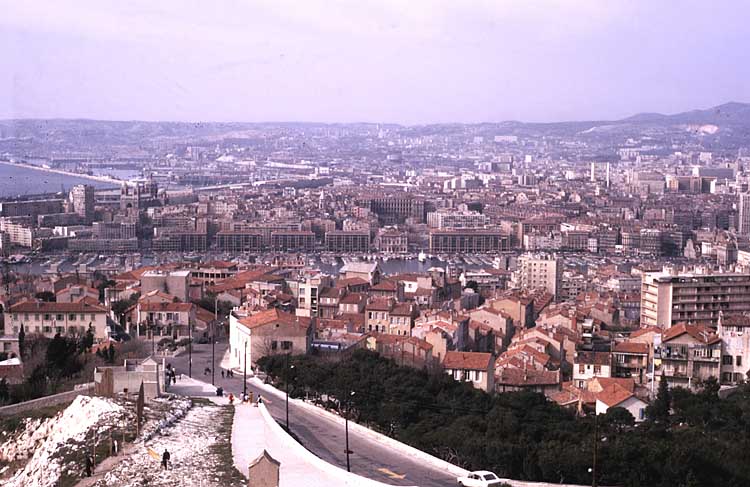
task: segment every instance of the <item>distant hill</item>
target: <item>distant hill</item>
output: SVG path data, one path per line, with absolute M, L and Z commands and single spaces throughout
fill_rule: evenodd
M 621 123 L 649 123 L 690 124 L 739 125 L 750 125 L 750 104 L 737 102 L 730 102 L 721 105 L 706 109 L 700 110 L 693 110 L 671 115 L 667 115 L 656 113 L 643 113 L 617 121 Z

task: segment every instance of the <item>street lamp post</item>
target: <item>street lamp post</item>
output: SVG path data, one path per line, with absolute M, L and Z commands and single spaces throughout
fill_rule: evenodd
M 212 374 L 212 385 L 215 385 L 215 330 L 217 325 L 218 317 L 218 296 L 215 299 L 215 317 L 211 332 L 212 354 L 212 364 L 211 368 Z
M 192 332 L 190 323 L 188 323 L 188 329 L 189 337 L 188 335 L 189 363 L 189 377 L 192 378 Z
M 246 396 L 247 392 L 247 340 L 245 340 L 244 345 L 244 363 L 243 384 L 243 398 Z
M 599 440 L 598 421 L 598 414 L 595 413 L 594 422 L 594 433 L 593 456 L 592 467 L 591 471 L 592 475 L 592 487 L 597 487 L 597 453 Z
M 348 424 L 349 416 L 351 408 L 351 397 L 356 393 L 352 390 L 347 398 L 347 405 L 345 417 L 345 445 L 346 461 L 347 471 L 351 473 L 350 464 L 350 454 L 348 432 Z
M 285 354 L 286 366 L 285 382 L 286 396 L 286 425 L 287 433 L 289 430 L 289 374 L 290 370 L 294 368 L 294 365 L 289 366 L 289 357 L 290 353 Z

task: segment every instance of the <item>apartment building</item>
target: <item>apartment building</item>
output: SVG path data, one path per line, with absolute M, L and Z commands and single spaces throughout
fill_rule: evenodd
M 314 232 L 310 231 L 276 231 L 271 233 L 271 248 L 276 251 L 310 251 L 314 250 L 316 241 Z
M 484 228 L 490 224 L 490 220 L 488 216 L 474 211 L 439 210 L 427 213 L 427 223 L 428 227 L 442 230 L 451 229 Z
M 554 255 L 548 254 L 525 254 L 518 257 L 518 269 L 515 276 L 517 285 L 523 289 L 543 289 L 556 297 L 560 297 L 563 290 L 562 280 L 563 276 L 563 260 Z
M 91 325 L 96 340 L 105 340 L 108 336 L 107 320 L 108 310 L 92 300 L 86 299 L 74 303 L 64 302 L 52 302 L 24 301 L 11 306 L 4 314 L 6 333 L 17 336 L 22 324 L 26 334 L 42 334 L 50 339 L 57 333 L 64 334 L 83 334 Z
M 706 325 L 715 328 L 718 324 L 719 316 L 722 312 L 726 315 L 750 312 L 750 273 L 679 273 L 669 270 L 645 273 L 642 277 L 641 296 L 641 326 L 657 326 L 667 329 L 681 322 Z
M 703 325 L 690 325 L 682 323 L 667 329 L 662 335 L 662 343 L 659 354 L 661 361 L 661 373 L 670 386 L 697 387 L 697 383 L 712 377 L 720 379 L 720 362 L 722 355 L 722 339 L 710 328 Z
M 486 253 L 504 251 L 510 248 L 508 235 L 504 235 L 498 230 L 491 230 L 468 229 L 464 230 L 434 230 L 430 232 L 429 239 L 429 247 L 431 252 L 438 253 Z
M 358 252 L 362 253 L 370 251 L 370 235 L 369 231 L 333 231 L 326 233 L 325 240 L 326 251 L 333 252 L 349 253 Z
M 263 237 L 260 232 L 250 231 L 222 231 L 216 234 L 216 243 L 219 250 L 230 252 L 259 252 L 262 248 Z
M 5 217 L 15 217 L 24 216 L 33 218 L 35 220 L 39 215 L 46 214 L 63 213 L 63 201 L 59 199 L 45 199 L 43 200 L 15 201 L 0 203 L 0 216 Z

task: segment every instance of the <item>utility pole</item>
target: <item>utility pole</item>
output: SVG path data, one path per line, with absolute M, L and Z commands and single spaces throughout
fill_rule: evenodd
M 212 374 L 212 385 L 215 385 L 215 333 L 216 327 L 218 323 L 218 295 L 215 299 L 215 317 L 214 322 L 212 328 L 211 336 L 212 350 L 212 364 L 211 368 Z
M 351 398 L 355 393 L 354 391 L 350 391 L 350 392 L 347 396 L 347 405 L 345 417 L 345 445 L 346 461 L 347 471 L 351 473 L 350 464 L 350 454 L 348 432 L 349 428 L 348 427 L 349 417 L 351 409 Z
M 592 474 L 592 487 L 597 487 L 597 454 L 599 438 L 598 423 L 598 415 L 595 411 L 594 424 L 594 438 L 593 451 Z
M 289 431 L 289 380 L 290 370 L 294 368 L 293 364 L 290 368 L 289 361 L 290 352 L 285 355 L 286 366 L 285 371 L 286 371 L 285 375 L 286 405 L 286 427 L 288 433 Z
M 188 329 L 189 335 L 188 339 L 189 359 L 189 377 L 192 378 L 192 332 L 190 323 L 188 323 Z
M 247 392 L 247 340 L 245 340 L 244 345 L 244 364 L 243 385 L 243 398 L 244 398 Z

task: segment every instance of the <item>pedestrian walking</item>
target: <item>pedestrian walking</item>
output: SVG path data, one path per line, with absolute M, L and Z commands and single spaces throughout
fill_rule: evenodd
M 162 456 L 162 461 L 161 465 L 164 470 L 168 470 L 169 468 L 170 454 L 166 448 Z
M 88 454 L 87 453 L 85 460 L 85 473 L 87 477 L 91 477 L 92 473 L 93 463 L 92 457 Z
M 112 452 L 113 456 L 116 456 L 118 453 L 119 449 L 119 445 L 116 439 L 113 439 L 112 448 Z
M 233 394 L 231 392 L 228 397 L 229 403 L 231 405 L 233 404 L 234 398 Z
M 225 376 L 225 373 L 223 369 L 221 370 L 221 374 L 222 380 Z

